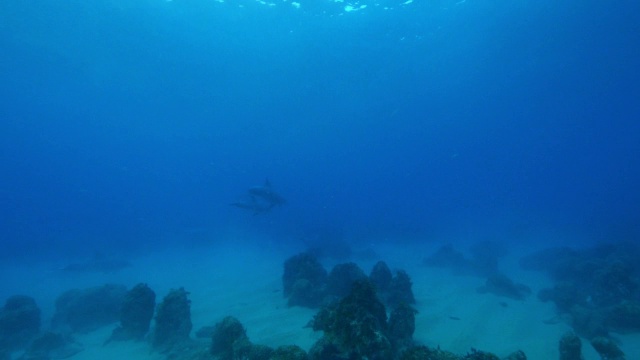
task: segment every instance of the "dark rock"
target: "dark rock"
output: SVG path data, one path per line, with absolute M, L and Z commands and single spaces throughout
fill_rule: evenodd
M 387 330 L 386 313 L 384 306 L 377 298 L 374 285 L 367 280 L 361 280 L 355 282 L 349 295 L 344 298 L 325 316 L 324 326 L 324 339 L 314 346 L 313 357 L 323 354 L 331 353 L 332 349 L 337 349 L 337 357 L 379 359 L 388 359 L 392 357 L 392 347 L 386 335 Z
M 182 288 L 176 290 L 172 290 L 164 298 L 158 307 L 155 319 L 155 328 L 152 337 L 152 346 L 157 350 L 164 352 L 168 352 L 177 347 L 189 341 L 189 335 L 192 329 L 192 325 L 190 313 L 190 302 L 188 299 L 188 293 Z
M 290 345 L 288 346 L 281 346 L 275 349 L 269 358 L 269 360 L 306 360 L 309 358 L 307 354 L 304 350 L 299 347 L 295 345 Z
M 211 350 L 211 354 L 222 360 L 230 360 L 238 358 L 238 352 L 248 352 L 251 346 L 251 344 L 246 334 L 246 330 L 239 320 L 231 316 L 227 316 L 220 322 L 216 324 L 212 335 Z
M 454 249 L 452 245 L 448 244 L 438 249 L 435 253 L 428 257 L 423 261 L 424 265 L 431 267 L 446 268 L 452 269 L 456 273 L 468 273 L 471 269 L 471 265 L 468 259 L 460 252 Z
M 274 353 L 274 350 L 268 346 L 252 344 L 246 334 L 246 331 L 242 324 L 235 318 L 231 316 L 228 316 L 214 326 L 211 337 L 211 345 L 209 351 L 210 355 L 219 360 L 234 360 L 238 359 L 249 360 L 269 360 Z
M 156 294 L 147 285 L 142 283 L 137 285 L 127 293 L 123 302 L 120 315 L 120 326 L 113 330 L 110 340 L 141 340 L 149 330 L 151 321 L 154 313 Z
M 560 340 L 559 345 L 560 360 L 582 360 L 581 348 L 582 344 L 580 339 L 574 332 L 570 331 L 565 333 Z
M 319 306 L 322 302 L 324 297 L 323 288 L 318 288 L 310 281 L 306 279 L 297 279 L 290 292 L 290 296 L 288 300 L 288 306 L 302 306 L 312 308 Z
M 507 246 L 503 243 L 498 241 L 482 241 L 477 243 L 474 243 L 470 249 L 471 255 L 470 263 L 471 263 L 477 273 L 488 275 L 493 274 L 498 272 L 498 260 L 508 254 Z
M 376 289 L 379 293 L 383 293 L 388 291 L 392 281 L 393 276 L 391 271 L 387 265 L 384 261 L 378 261 L 374 266 L 369 276 L 369 278 L 376 287 Z
M 303 253 L 292 257 L 285 261 L 283 279 L 283 295 L 288 298 L 288 306 L 297 306 L 316 307 L 321 305 L 325 294 L 325 289 L 327 278 L 327 272 L 312 254 Z
M 460 357 L 452 353 L 438 349 L 432 349 L 426 346 L 415 346 L 408 349 L 401 354 L 400 360 L 460 360 Z
M 267 346 L 263 345 L 252 345 L 249 352 L 248 356 L 245 358 L 248 360 L 269 360 L 274 352 L 275 351 L 271 348 Z
M 325 331 L 329 330 L 332 323 L 334 321 L 333 316 L 338 305 L 337 301 L 333 303 L 328 305 L 322 308 L 315 314 L 313 318 L 310 322 L 311 328 L 315 331 Z
M 541 271 L 546 272 L 551 275 L 557 280 L 565 280 L 568 278 L 574 278 L 574 273 L 571 264 L 575 262 L 580 256 L 579 252 L 567 247 L 559 247 L 555 248 L 548 248 L 523 257 L 520 261 L 520 265 L 523 269 L 530 270 Z
M 401 349 L 407 348 L 413 345 L 413 339 L 412 337 L 415 330 L 415 316 L 417 311 L 405 303 L 401 303 L 390 315 L 388 323 L 388 337 L 396 353 L 399 353 Z
M 395 307 L 403 303 L 406 304 L 415 304 L 415 298 L 412 289 L 412 283 L 408 274 L 402 270 L 398 270 L 392 280 L 388 290 L 384 297 L 386 304 L 391 307 Z
M 347 295 L 351 290 L 352 286 L 356 281 L 368 278 L 365 274 L 355 263 L 349 262 L 350 263 L 338 264 L 332 269 L 327 279 L 327 294 L 340 298 L 341 298 Z
M 602 359 L 611 360 L 625 360 L 625 354 L 621 350 L 610 338 L 600 336 L 592 339 L 591 344 L 595 350 L 599 353 Z
M 611 327 L 619 331 L 629 331 L 636 332 L 640 331 L 640 301 L 625 301 L 615 306 L 614 306 L 610 312 L 607 322 Z
M 515 283 L 504 274 L 495 274 L 486 279 L 485 285 L 478 288 L 477 291 L 480 293 L 491 293 L 495 295 L 510 298 L 516 300 L 525 300 L 531 293 L 531 289 L 525 285 L 517 283 Z
M 107 284 L 102 286 L 80 290 L 80 289 L 69 290 L 58 297 L 56 301 L 56 310 L 52 322 L 54 328 L 68 328 L 74 332 L 88 332 L 98 328 L 115 322 L 119 319 L 121 307 L 127 291 L 126 287 L 122 285 Z
M 599 306 L 609 306 L 617 304 L 624 301 L 637 299 L 639 287 L 638 283 L 632 271 L 632 264 L 627 264 L 617 259 L 608 261 L 596 270 L 594 272 L 592 280 L 592 284 L 594 288 L 591 293 L 593 303 Z
M 472 351 L 466 355 L 461 357 L 461 360 L 500 360 L 499 357 L 491 353 L 487 352 L 480 351 L 476 349 L 472 349 Z
M 447 268 L 451 270 L 454 275 L 466 275 L 487 277 L 496 273 L 498 269 L 498 258 L 507 252 L 503 245 L 493 242 L 482 242 L 474 245 L 471 249 L 472 257 L 467 259 L 462 252 L 455 250 L 450 244 L 443 246 L 430 256 L 426 258 L 423 262 L 426 266 L 432 267 Z
M 588 297 L 584 290 L 571 283 L 565 282 L 561 282 L 556 284 L 553 288 L 539 290 L 538 297 L 541 301 L 546 302 L 550 301 L 554 302 L 557 308 L 561 312 L 569 312 L 573 306 L 578 305 L 586 306 L 586 300 Z
M 40 331 L 41 319 L 41 313 L 33 298 L 26 296 L 16 295 L 7 299 L 4 306 L 0 311 L 0 350 L 15 350 L 25 347 L 32 338 Z
M 523 351 L 519 350 L 515 352 L 504 358 L 503 360 L 527 360 L 526 354 Z
M 521 265 L 526 268 L 547 272 L 557 282 L 553 288 L 540 291 L 538 297 L 544 301 L 553 301 L 560 313 L 569 313 L 570 324 L 579 335 L 589 339 L 595 336 L 607 336 L 609 331 L 640 331 L 640 310 L 636 304 L 640 301 L 640 264 L 637 260 L 640 256 L 640 247 L 636 243 L 616 243 L 602 244 L 589 248 L 577 250 L 565 248 L 548 249 L 521 259 Z
M 600 245 L 579 251 L 566 248 L 556 248 L 548 249 L 521 259 L 521 265 L 526 268 L 547 272 L 555 281 L 571 283 L 585 292 L 594 306 L 608 306 L 615 305 L 625 300 L 635 300 L 640 294 L 640 284 L 638 279 L 640 268 L 636 259 L 640 256 L 640 248 L 636 245 L 625 243 L 601 244 Z
M 339 360 L 343 359 L 340 350 L 337 345 L 333 343 L 326 337 L 322 337 L 313 345 L 309 351 L 309 358 L 313 360 Z
M 571 325 L 578 334 L 586 338 L 592 338 L 596 336 L 608 336 L 608 331 L 605 320 L 605 315 L 602 309 L 585 307 L 577 305 L 571 308 L 570 313 Z

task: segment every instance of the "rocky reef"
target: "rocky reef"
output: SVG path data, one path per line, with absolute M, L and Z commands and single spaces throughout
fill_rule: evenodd
M 630 243 L 609 243 L 581 249 L 574 249 L 566 247 L 550 248 L 532 254 L 521 259 L 520 264 L 524 269 L 544 272 L 555 282 L 553 286 L 540 290 L 537 297 L 542 301 L 554 303 L 558 313 L 573 329 L 579 335 L 590 340 L 591 345 L 606 359 L 620 359 L 624 356 L 611 337 L 610 332 L 640 332 L 640 266 L 637 260 L 640 256 L 640 246 Z
M 126 287 L 122 285 L 108 284 L 106 285 L 84 289 L 75 289 L 67 291 L 60 295 L 55 302 L 56 310 L 52 320 L 52 327 L 61 331 L 82 332 L 88 332 L 98 328 L 118 321 L 120 314 L 121 307 L 127 291 Z
M 281 346 L 275 349 L 269 347 L 264 345 L 257 345 L 252 343 L 246 334 L 246 330 L 237 318 L 228 315 L 213 327 L 211 337 L 211 343 L 209 349 L 209 356 L 199 356 L 201 360 L 208 358 L 219 360 L 234 360 L 238 359 L 255 360 L 307 360 L 308 356 L 306 352 L 298 346 L 294 345 Z
M 338 302 L 319 311 L 312 322 L 314 330 L 324 332 L 323 336 L 310 350 L 310 358 L 318 360 L 333 358 L 392 359 L 399 349 L 411 343 L 414 328 L 415 312 L 411 308 L 404 307 L 393 313 L 393 328 L 387 321 L 386 307 L 377 299 L 375 287 L 371 281 L 365 279 L 356 281 L 353 285 L 349 294 Z
M 211 343 L 210 352 L 216 359 L 223 360 L 231 360 L 246 357 L 255 357 L 253 346 L 249 340 L 244 327 L 239 320 L 231 316 L 227 316 L 220 322 L 215 325 L 211 338 Z M 267 353 L 266 348 L 259 353 Z
M 294 306 L 317 307 L 321 305 L 324 299 L 328 274 L 316 257 L 308 253 L 303 253 L 287 259 L 284 265 L 283 284 L 283 290 L 284 296 L 288 298 L 288 306 Z
M 156 294 L 146 284 L 140 283 L 127 292 L 122 304 L 120 315 L 120 325 L 114 329 L 110 341 L 114 340 L 118 341 L 129 340 L 142 340 L 149 330 L 151 321 L 154 313 Z
M 582 360 L 582 344 L 580 339 L 574 332 L 570 331 L 565 333 L 560 340 L 559 345 L 560 360 Z
M 338 300 L 349 294 L 354 283 L 368 279 L 375 285 L 376 293 L 383 303 L 392 308 L 404 303 L 409 304 L 415 304 L 415 299 L 412 289 L 412 283 L 408 274 L 403 270 L 397 270 L 394 275 L 386 264 L 382 260 L 375 264 L 369 276 L 356 264 L 351 262 L 336 264 L 328 274 L 326 271 L 314 256 L 308 253 L 303 253 L 287 259 L 284 266 L 283 282 L 284 296 L 288 298 L 288 305 L 293 306 L 297 305 L 312 308 L 317 308 Z
M 152 335 L 151 340 L 153 348 L 160 352 L 167 353 L 179 348 L 190 341 L 189 335 L 192 329 L 190 309 L 190 301 L 188 298 L 188 293 L 182 288 L 178 288 L 170 291 L 159 305 L 157 311 L 155 319 L 155 328 Z
M 40 331 L 41 321 L 41 312 L 34 299 L 28 296 L 20 295 L 14 295 L 7 299 L 4 306 L 0 311 L 0 353 L 7 352 L 25 347 Z
M 615 342 L 611 339 L 607 337 L 603 337 L 599 336 L 592 339 L 591 344 L 601 357 L 602 359 L 609 360 L 625 360 L 625 355 Z
M 423 260 L 424 266 L 449 269 L 455 275 L 461 275 L 483 277 L 486 279 L 485 284 L 477 288 L 477 292 L 482 294 L 489 293 L 497 296 L 519 301 L 525 300 L 531 293 L 531 289 L 524 284 L 516 282 L 499 269 L 499 260 L 508 253 L 505 245 L 499 242 L 488 241 L 484 241 L 473 245 L 470 249 L 471 256 L 469 257 L 457 250 L 451 245 L 445 245 L 441 247 L 434 253 Z
M 454 275 L 467 275 L 483 277 L 488 277 L 498 272 L 498 265 L 499 259 L 506 255 L 508 252 L 505 245 L 501 243 L 493 241 L 483 241 L 472 246 L 469 250 L 471 256 L 467 256 L 456 249 L 450 244 L 445 245 L 441 247 L 434 253 L 423 260 L 424 266 L 449 269 Z
M 484 285 L 477 288 L 478 293 L 491 293 L 497 296 L 506 297 L 511 299 L 520 301 L 524 300 L 531 295 L 531 289 L 527 286 L 520 283 L 516 283 L 505 275 L 501 273 L 497 273 L 488 277 Z
M 330 272 L 327 281 L 327 285 L 326 294 L 334 299 L 344 297 L 349 293 L 354 282 L 367 278 L 363 270 L 356 264 L 352 262 L 336 264 Z

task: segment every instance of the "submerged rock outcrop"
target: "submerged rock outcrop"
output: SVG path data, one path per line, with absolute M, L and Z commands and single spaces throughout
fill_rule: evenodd
M 142 340 L 149 330 L 151 321 L 154 313 L 156 296 L 154 291 L 149 288 L 146 284 L 141 283 L 129 290 L 124 298 L 120 314 L 120 324 L 113 332 L 109 341 L 114 340 L 118 341 L 129 340 Z
M 520 283 L 516 283 L 504 274 L 500 273 L 497 273 L 489 277 L 488 277 L 484 285 L 477 288 L 477 293 L 491 293 L 497 296 L 506 297 L 515 300 L 521 301 L 526 299 L 531 293 L 531 289 L 527 286 Z
M 609 360 L 625 360 L 625 355 L 615 342 L 611 339 L 603 336 L 599 336 L 592 339 L 591 344 L 596 351 L 598 352 L 602 359 Z
M 165 297 L 158 307 L 155 320 L 155 327 L 151 339 L 153 348 L 162 352 L 168 352 L 189 342 L 190 338 L 189 335 L 192 329 L 190 309 L 190 300 L 187 298 L 189 293 L 182 288 L 171 290 Z
M 313 320 L 313 328 L 324 332 L 323 337 L 310 349 L 310 358 L 316 360 L 321 360 L 333 358 L 388 359 L 393 358 L 394 350 L 392 343 L 397 338 L 397 344 L 409 342 L 414 324 L 409 324 L 413 318 L 407 311 L 399 310 L 394 321 L 394 332 L 390 334 L 385 307 L 377 298 L 374 285 L 368 280 L 358 280 L 353 285 L 349 294 L 337 303 L 321 310 Z
M 0 354 L 3 350 L 10 351 L 25 347 L 40 331 L 41 321 L 41 312 L 34 299 L 28 296 L 20 295 L 15 295 L 7 299 L 4 306 L 0 311 Z
M 100 327 L 114 323 L 119 319 L 121 307 L 127 291 L 126 287 L 122 285 L 109 284 L 85 289 L 75 289 L 67 291 L 59 296 L 56 301 L 56 312 L 53 317 L 52 324 L 54 329 L 59 329 L 63 331 L 80 332 L 87 332 L 92 331 Z
M 560 340 L 559 345 L 560 360 L 582 360 L 582 344 L 580 339 L 574 332 L 570 331 L 565 333 Z
M 640 256 L 640 246 L 632 243 L 611 243 L 578 250 L 565 247 L 552 248 L 537 252 L 521 259 L 520 264 L 525 269 L 545 272 L 556 283 L 552 286 L 539 291 L 538 298 L 543 301 L 550 301 L 555 303 L 557 311 L 579 335 L 589 339 L 599 336 L 608 337 L 610 331 L 640 332 L 640 267 L 637 260 Z
M 283 284 L 283 295 L 288 298 L 288 306 L 296 306 L 317 307 L 321 305 L 325 296 L 327 279 L 328 275 L 326 271 L 314 256 L 308 253 L 303 253 L 287 259 L 284 265 Z

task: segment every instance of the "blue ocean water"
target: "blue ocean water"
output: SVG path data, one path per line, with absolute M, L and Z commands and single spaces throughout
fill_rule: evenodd
M 54 310 L 54 298 L 67 288 L 95 286 L 108 282 L 149 282 L 162 297 L 172 287 L 187 286 L 198 314 L 225 316 L 227 308 L 242 314 L 243 301 L 268 303 L 251 314 L 267 309 L 264 318 L 277 318 L 269 301 L 280 302 L 281 259 L 326 241 L 342 261 L 358 249 L 367 266 L 379 257 L 411 270 L 422 318 L 418 318 L 419 341 L 451 341 L 449 323 L 461 324 L 478 314 L 505 318 L 528 325 L 543 305 L 536 299 L 486 307 L 453 302 L 484 283 L 485 268 L 463 262 L 479 278 L 458 278 L 460 287 L 452 291 L 449 272 L 422 268 L 427 252 L 405 258 L 401 250 L 452 244 L 455 249 L 476 249 L 483 258 L 508 248 L 540 249 L 560 245 L 584 247 L 601 242 L 640 242 L 640 3 L 631 1 L 519 0 L 321 0 L 140 0 L 52 1 L 0 1 L 0 302 L 17 291 L 35 296 L 47 325 Z M 107 258 L 132 262 L 133 271 L 61 275 L 57 266 Z M 637 265 L 620 276 L 636 292 L 618 294 L 619 298 L 583 296 L 584 307 L 613 307 L 626 300 L 640 301 Z M 627 247 L 586 250 L 572 266 L 595 260 L 608 274 L 611 257 L 628 265 L 636 262 L 623 257 Z M 249 191 L 266 183 L 287 201 L 272 208 L 242 209 L 256 205 Z M 255 295 L 255 299 L 211 299 L 210 277 L 225 286 L 237 284 L 238 293 Z M 551 286 L 516 266 L 503 266 L 536 291 Z M 564 253 L 529 258 L 525 266 L 563 277 L 539 264 Z M 569 279 L 577 288 L 596 293 L 605 287 L 588 288 L 583 271 Z M 232 277 L 237 266 L 247 273 L 254 290 Z M 457 344 L 463 352 L 476 345 L 471 335 Z M 282 317 L 307 322 L 297 307 Z M 555 352 L 559 331 L 556 326 L 547 341 Z M 277 270 L 268 250 L 260 260 L 263 248 L 277 248 Z M 452 295 L 452 303 L 435 295 L 435 288 Z M 626 337 L 625 352 L 640 353 Z M 290 331 L 306 342 L 312 342 L 306 333 Z M 267 326 L 254 319 L 249 329 Z M 545 337 L 533 330 L 527 340 Z M 537 343 L 514 343 L 536 350 Z M 195 318 L 199 326 L 215 319 Z M 598 253 L 614 254 L 604 262 Z
M 573 241 L 637 239 L 640 221 L 640 71 L 640 7 L 633 1 L 433 1 L 289 2 L 148 0 L 134 1 L 3 2 L 0 6 L 0 130 L 2 259 L 114 247 L 144 248 L 172 240 L 163 234 L 232 227 L 250 227 L 290 241 L 315 228 L 329 228 L 356 238 L 441 238 L 481 234 L 485 236 L 519 236 L 540 231 Z M 255 216 L 227 205 L 267 178 L 289 203 L 264 216 Z

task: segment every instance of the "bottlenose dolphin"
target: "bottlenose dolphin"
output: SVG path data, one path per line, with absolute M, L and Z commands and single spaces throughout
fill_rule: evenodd
M 251 201 L 238 202 L 230 203 L 231 206 L 234 206 L 239 208 L 248 210 L 252 211 L 255 215 L 266 212 L 270 211 L 273 206 L 270 206 L 256 201 L 254 197 L 251 197 Z
M 232 204 L 229 205 L 248 210 L 253 211 L 254 215 L 267 212 L 276 206 L 285 204 L 286 200 L 272 189 L 268 180 L 265 180 L 264 186 L 252 187 L 248 190 L 248 193 L 250 200 L 231 203 Z
M 286 203 L 286 200 L 280 195 L 273 190 L 270 183 L 267 178 L 263 186 L 255 187 L 250 188 L 248 191 L 251 196 L 260 198 L 267 202 L 270 207 L 273 207 L 278 205 L 282 205 Z

